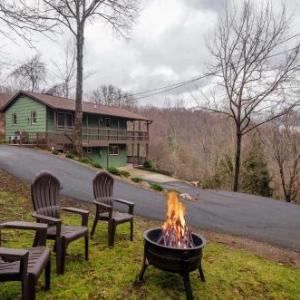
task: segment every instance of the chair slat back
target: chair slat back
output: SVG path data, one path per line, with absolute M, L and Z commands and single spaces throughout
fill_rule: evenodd
M 34 209 L 37 213 L 50 217 L 59 218 L 59 208 L 58 197 L 61 186 L 59 180 L 55 176 L 48 172 L 43 172 L 36 176 L 34 181 L 31 186 L 31 196 Z
M 114 181 L 113 177 L 109 174 L 101 171 L 102 172 L 97 173 L 97 174 L 93 180 L 93 188 L 94 198 L 99 200 L 99 198 L 106 197 L 112 197 L 113 195 L 113 189 Z M 103 199 L 102 202 L 108 205 L 112 205 L 113 203 L 114 202 L 108 199 Z

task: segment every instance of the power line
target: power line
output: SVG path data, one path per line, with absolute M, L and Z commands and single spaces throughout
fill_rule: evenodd
M 128 96 L 133 96 L 142 95 L 139 97 L 135 97 L 136 100 L 147 98 L 171 91 L 181 87 L 211 76 L 216 74 L 216 72 L 209 72 L 194 78 L 176 83 L 149 90 L 144 91 L 131 94 L 128 94 Z M 292 48 L 272 54 L 268 56 L 257 60 L 257 62 L 270 58 L 278 56 L 290 52 L 300 47 L 297 46 Z

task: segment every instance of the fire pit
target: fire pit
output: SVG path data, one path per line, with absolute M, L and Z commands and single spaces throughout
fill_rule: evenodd
M 190 282 L 189 273 L 198 269 L 202 281 L 204 282 L 205 279 L 201 264 L 202 256 L 202 249 L 205 244 L 204 238 L 197 234 L 191 232 L 186 225 L 184 220 L 185 208 L 179 200 L 178 194 L 174 192 L 170 192 L 168 195 L 168 205 L 167 220 L 161 228 L 150 229 L 144 232 L 144 256 L 142 269 L 139 275 L 139 281 L 142 282 L 146 268 L 150 265 L 152 265 L 162 270 L 171 272 L 178 273 L 182 276 L 187 299 L 189 300 L 193 299 L 193 296 Z

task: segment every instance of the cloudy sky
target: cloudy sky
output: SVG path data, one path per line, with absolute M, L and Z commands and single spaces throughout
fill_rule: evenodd
M 155 88 L 187 80 L 206 72 L 210 59 L 205 40 L 211 35 L 216 24 L 223 0 L 144 0 L 141 6 L 140 16 L 132 30 L 130 40 L 118 39 L 108 27 L 97 23 L 86 28 L 85 69 L 87 77 L 83 86 L 86 92 L 103 84 L 112 84 L 133 93 Z M 64 44 L 67 40 L 67 36 L 63 35 L 51 40 L 40 36 L 36 38 L 35 49 L 30 49 L 20 42 L 16 45 L 8 41 L 0 41 L 2 45 L 2 51 L 6 53 L 8 60 L 17 63 L 29 57 L 37 51 L 42 55 L 43 60 L 49 63 L 54 60 L 59 64 L 62 62 Z M 207 82 L 199 82 L 169 93 L 140 100 L 140 104 L 148 104 L 163 105 L 166 98 L 188 98 L 191 92 L 200 86 L 207 84 Z M 295 14 L 295 23 L 292 29 L 300 32 L 300 17 L 298 0 L 287 0 L 288 9 Z M 275 5 L 281 1 L 274 0 Z

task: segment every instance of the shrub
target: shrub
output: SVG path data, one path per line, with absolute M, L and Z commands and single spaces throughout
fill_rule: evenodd
M 110 172 L 112 174 L 119 176 L 121 176 L 121 174 L 120 170 L 115 167 L 109 167 L 107 168 L 108 172 Z
M 130 176 L 130 173 L 129 172 L 124 170 L 120 170 L 121 177 L 122 176 L 126 177 L 126 178 Z
M 164 190 L 162 186 L 160 184 L 154 183 L 150 183 L 150 187 L 154 190 L 159 191 L 163 191 Z
M 90 164 L 90 159 L 87 157 L 80 157 L 79 160 L 80 162 L 88 164 L 89 162 Z
M 91 163 L 93 167 L 97 168 L 102 169 L 102 168 L 101 164 L 96 162 L 93 162 Z
M 130 173 L 124 170 L 119 170 L 118 168 L 114 167 L 109 167 L 107 168 L 108 172 L 111 172 L 109 173 L 113 174 L 117 176 L 121 176 L 128 177 L 130 176 Z
M 59 153 L 60 152 L 56 149 L 52 150 L 52 152 L 53 155 L 58 155 Z
M 69 152 L 68 152 L 65 157 L 70 159 L 74 159 L 75 157 L 75 155 Z
M 153 169 L 153 164 L 151 160 L 145 160 L 143 164 L 143 167 L 146 169 Z
M 131 180 L 136 183 L 138 183 L 142 181 L 142 178 L 138 177 L 133 177 Z

